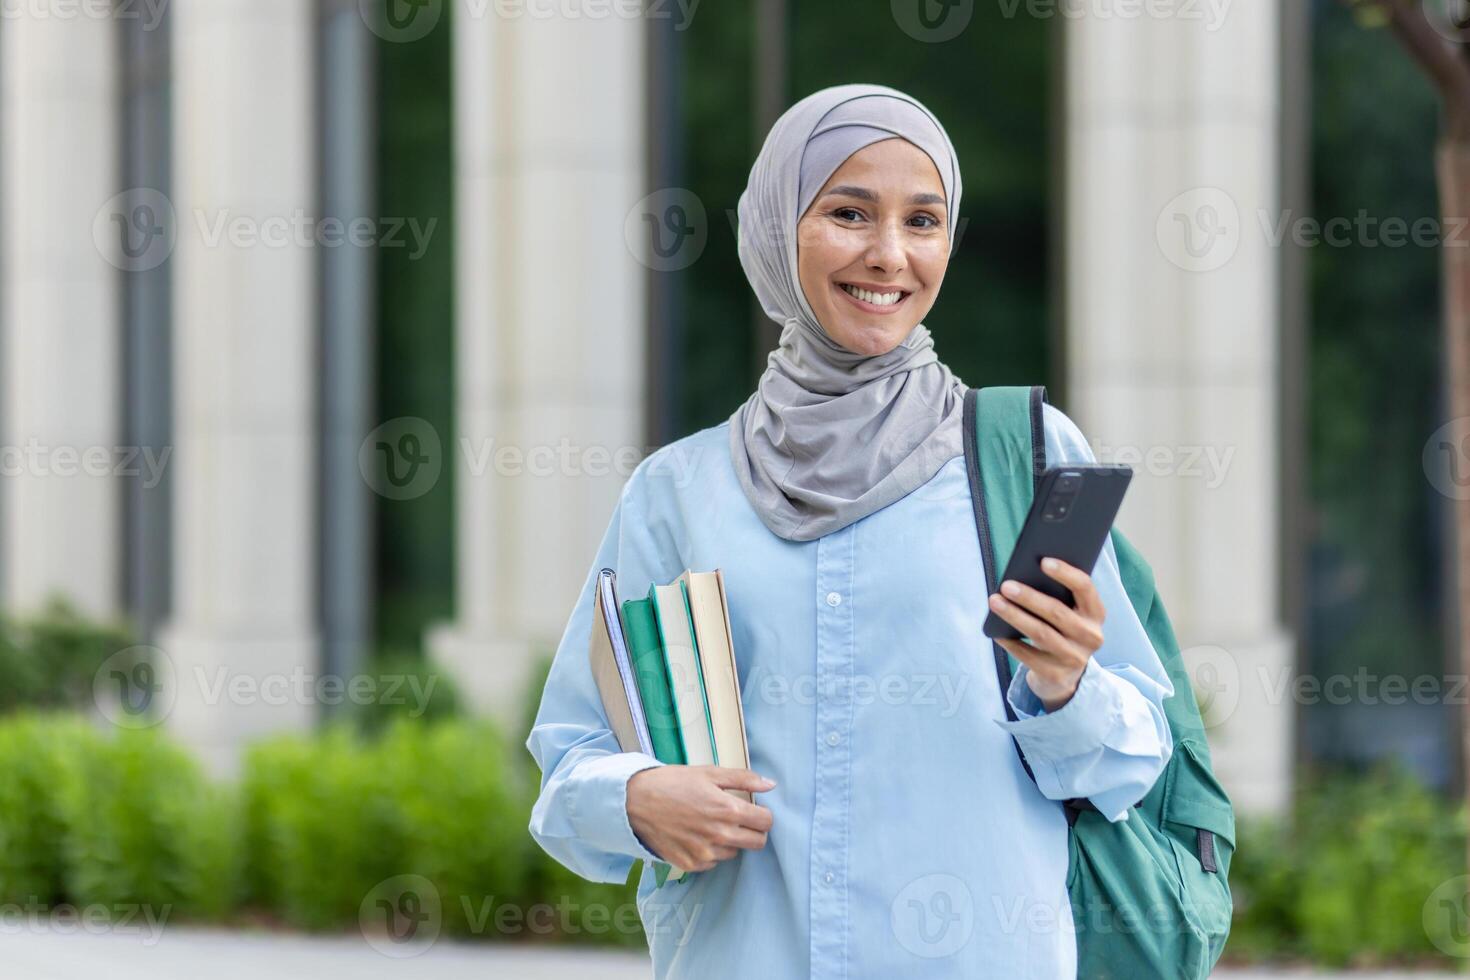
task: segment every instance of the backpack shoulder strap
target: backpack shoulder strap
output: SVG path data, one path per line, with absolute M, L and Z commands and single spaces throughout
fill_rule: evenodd
M 988 592 L 996 591 L 1046 467 L 1043 409 L 1047 399 L 1043 386 L 1005 386 L 966 390 L 963 417 L 963 438 L 967 473 Z M 1017 720 L 1007 695 L 1014 669 L 1012 658 L 999 643 L 992 643 L 996 673 L 1006 720 Z M 1088 799 L 1076 798 L 1064 801 L 1069 825 L 1075 822 L 1079 809 L 1095 809 Z M 1018 743 L 1012 740 L 1027 775 L 1035 782 L 1035 776 Z

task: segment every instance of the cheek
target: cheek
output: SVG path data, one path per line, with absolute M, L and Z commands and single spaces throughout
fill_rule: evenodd
M 949 259 L 949 250 L 946 242 L 935 246 L 927 245 L 911 252 L 911 259 L 915 273 L 928 289 L 937 289 L 945 276 Z
M 867 244 L 866 239 L 860 230 L 841 227 L 828 222 L 815 222 L 806 227 L 799 227 L 798 252 L 798 263 L 803 275 L 828 276 L 850 265 L 861 256 Z

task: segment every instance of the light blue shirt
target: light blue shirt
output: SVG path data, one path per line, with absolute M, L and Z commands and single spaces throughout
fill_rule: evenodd
M 529 829 L 547 853 L 586 879 L 622 883 L 635 860 L 656 861 L 629 827 L 625 784 L 635 772 L 661 763 L 646 754 L 622 753 L 607 724 L 587 661 L 596 570 L 614 568 L 621 598 L 642 597 L 651 583 L 670 583 L 685 569 L 723 569 L 753 770 L 778 782 L 755 799 L 774 814 L 767 845 L 660 888 L 645 864 L 636 894 L 657 978 L 953 977 L 1062 978 L 1076 973 L 1076 939 L 1067 891 L 1068 829 L 1060 799 L 1084 796 L 1115 822 L 1154 785 L 1173 748 L 1162 703 L 1174 690 L 1123 590 L 1111 541 L 1091 572 L 1107 610 L 1103 645 L 1088 665 L 1070 702 L 1048 714 L 1028 685 L 1022 664 L 1007 692 L 1019 720 L 1006 721 L 989 640 L 981 634 L 988 595 L 962 455 L 950 460 L 929 482 L 894 503 L 818 540 L 791 543 L 772 534 L 749 506 L 730 463 L 728 421 L 667 445 L 644 460 L 627 481 L 563 634 L 528 744 L 544 775 Z M 1093 461 L 1081 432 L 1060 410 L 1045 407 L 1048 463 Z M 1011 741 L 1018 738 L 1038 782 L 1027 777 Z

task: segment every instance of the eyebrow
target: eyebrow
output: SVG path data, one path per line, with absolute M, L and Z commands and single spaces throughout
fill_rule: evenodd
M 869 189 L 851 185 L 841 185 L 830 188 L 823 196 L 832 196 L 836 195 L 852 197 L 875 203 L 878 201 L 878 195 Z M 907 202 L 914 205 L 941 205 L 945 203 L 944 196 L 930 192 L 923 192 L 912 195 Z

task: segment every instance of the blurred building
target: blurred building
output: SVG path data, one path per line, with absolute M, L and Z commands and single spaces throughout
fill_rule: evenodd
M 318 711 L 308 700 L 222 697 L 216 680 L 351 672 L 370 633 L 372 508 L 411 494 L 421 472 L 454 481 L 454 616 L 429 633 L 426 645 L 488 710 L 517 711 L 537 654 L 554 646 L 628 467 L 649 448 L 662 352 L 648 257 L 630 243 L 669 206 L 658 194 L 660 41 L 643 17 L 544 15 L 458 0 L 453 4 L 454 234 L 454 437 L 373 411 L 371 247 L 389 235 L 374 198 L 374 48 L 430 32 L 450 0 L 174 0 L 166 4 L 30 4 L 0 25 L 0 444 L 32 450 L 0 485 L 0 575 L 6 607 L 25 610 L 60 592 L 91 615 L 129 615 L 169 660 L 175 688 L 169 724 L 222 766 L 252 736 L 311 724 Z M 1282 10 L 1272 2 L 1230 6 L 1224 19 L 1067 17 L 1063 49 L 1064 326 L 1059 337 L 1068 410 L 1106 457 L 1140 470 L 1121 522 L 1154 565 L 1208 704 L 1219 771 L 1242 807 L 1275 808 L 1285 799 L 1293 754 L 1293 708 L 1265 682 L 1295 663 L 1284 601 L 1283 458 L 1291 456 L 1292 406 L 1282 404 L 1282 253 L 1242 229 L 1281 198 Z

